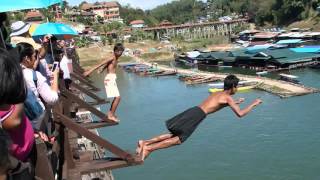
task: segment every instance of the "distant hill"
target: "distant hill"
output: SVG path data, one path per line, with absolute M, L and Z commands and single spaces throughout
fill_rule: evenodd
M 236 14 L 246 15 L 258 26 L 263 26 L 267 25 L 276 26 L 288 26 L 294 23 L 293 25 L 318 27 L 318 13 L 317 8 L 320 4 L 320 0 L 208 0 L 205 2 L 197 0 L 177 0 L 157 7 L 151 10 L 145 11 L 128 6 L 122 7 L 121 14 L 126 23 L 128 23 L 133 20 L 140 19 L 144 20 L 148 26 L 157 24 L 163 20 L 168 20 L 175 24 L 179 24 L 196 20 L 200 17 L 205 17 L 209 14 L 212 14 L 211 18 L 216 19 L 221 16 Z
M 196 0 L 179 0 L 177 1 L 173 1 L 164 5 L 161 5 L 151 10 L 144 11 L 140 9 L 129 7 L 131 6 L 124 6 L 120 8 L 120 13 L 126 24 L 128 24 L 133 20 L 141 19 L 145 21 L 147 25 L 151 26 L 159 23 L 164 20 L 167 20 L 175 24 L 179 24 L 195 20 L 199 17 L 206 15 L 206 3 Z

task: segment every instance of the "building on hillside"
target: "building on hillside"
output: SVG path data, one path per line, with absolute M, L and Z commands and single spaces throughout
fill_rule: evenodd
M 130 26 L 133 28 L 141 28 L 145 27 L 145 22 L 142 20 L 135 20 L 130 22 Z
M 32 10 L 26 13 L 24 21 L 30 23 L 41 23 L 44 19 L 45 18 L 43 14 L 37 10 Z
M 62 12 L 61 5 L 59 4 L 55 5 L 53 5 L 52 8 L 52 12 L 54 13 L 54 17 L 57 19 L 61 19 L 62 17 Z
M 69 21 L 74 22 L 76 22 L 76 17 L 81 15 L 81 12 L 75 7 L 72 8 L 65 12 L 65 13 Z
M 93 4 L 87 3 L 83 4 L 81 8 L 82 11 L 91 12 L 94 14 L 96 19 L 99 17 L 103 18 L 104 22 L 111 22 L 115 21 L 120 22 L 122 23 L 123 21 L 120 16 L 120 5 L 118 2 L 112 1 L 114 2 L 97 2 Z
M 91 21 L 95 21 L 95 14 L 91 12 L 81 12 L 81 16 L 85 19 L 87 19 Z

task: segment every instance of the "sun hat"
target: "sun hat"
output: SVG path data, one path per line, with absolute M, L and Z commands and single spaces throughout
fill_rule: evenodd
M 31 25 L 22 21 L 19 21 L 12 23 L 11 28 L 11 32 L 10 37 L 14 36 L 18 36 L 27 32 L 28 32 L 29 29 Z

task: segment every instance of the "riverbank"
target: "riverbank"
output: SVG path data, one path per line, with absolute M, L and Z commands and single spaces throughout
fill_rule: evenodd
M 281 98 L 285 98 L 295 96 L 299 96 L 313 93 L 317 93 L 320 92 L 320 90 L 316 88 L 311 87 L 307 87 L 303 85 L 291 83 L 286 81 L 277 80 L 264 77 L 252 76 L 240 74 L 236 74 L 241 80 L 250 81 L 255 81 L 258 85 L 254 88 L 261 90 L 280 96 Z M 192 70 L 176 68 L 174 68 L 167 66 L 162 65 L 158 65 L 158 68 L 162 70 L 171 71 L 178 70 L 176 71 L 180 74 L 195 74 L 201 75 L 207 77 L 212 77 L 217 78 L 222 80 L 229 74 L 221 73 L 217 73 L 200 71 L 196 72 Z M 144 61 L 143 59 L 137 57 L 133 57 L 137 62 L 151 66 L 153 64 L 152 63 Z
M 193 50 L 200 43 L 196 41 L 192 42 L 162 42 L 147 40 L 143 41 L 134 43 L 125 43 L 124 45 L 126 48 L 127 52 L 120 58 L 120 62 L 126 62 L 134 60 L 133 56 L 133 52 L 138 53 L 140 58 L 145 62 L 170 61 L 174 58 L 174 54 L 177 49 L 186 49 L 186 51 Z M 104 58 L 111 57 L 113 49 L 113 45 L 108 45 L 104 46 L 98 43 L 89 45 L 91 46 L 83 48 L 78 48 L 77 52 L 79 56 L 81 68 L 82 67 L 86 69 L 89 69 L 95 65 L 99 62 Z M 208 44 L 204 47 L 201 47 L 202 50 L 211 51 L 224 51 L 229 50 L 234 48 L 234 45 L 226 43 L 224 44 Z

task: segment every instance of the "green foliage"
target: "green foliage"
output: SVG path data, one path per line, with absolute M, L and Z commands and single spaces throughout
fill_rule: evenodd
M 84 4 L 88 3 L 86 1 L 82 1 L 79 5 L 79 9 L 81 9 L 83 5 Z
M 152 20 L 149 21 L 147 20 L 148 18 L 146 14 L 142 9 L 134 8 L 130 7 L 130 5 L 126 5 L 128 6 L 123 6 L 120 8 L 120 12 L 121 16 L 123 19 L 125 24 L 129 24 L 131 21 L 136 20 L 144 20 L 146 22 L 151 22 Z
M 158 20 L 160 21 L 167 20 L 176 24 L 181 24 L 190 21 L 196 20 L 198 17 L 206 15 L 205 8 L 206 7 L 204 2 L 200 1 L 192 0 L 180 0 L 178 1 L 174 1 L 170 3 L 156 7 L 156 8 L 150 11 L 150 15 L 154 17 Z
M 101 40 L 103 45 L 105 46 L 107 41 L 107 37 L 105 36 L 101 36 Z
M 47 9 L 40 9 L 40 11 L 44 16 L 44 17 L 48 19 L 49 22 L 55 22 L 55 17 L 54 13 L 51 8 Z
M 253 1 L 247 0 L 229 0 L 230 4 L 230 8 L 232 12 L 235 12 L 241 14 L 247 14 L 259 25 L 263 25 L 266 23 L 270 23 L 276 25 L 287 25 L 292 22 L 308 18 L 313 13 L 320 2 L 319 0 L 257 0 Z
M 149 26 L 153 26 L 158 24 L 164 20 L 168 20 L 176 24 L 181 24 L 187 22 L 196 20 L 198 17 L 206 15 L 205 8 L 206 7 L 204 2 L 195 0 L 179 0 L 163 5 L 159 6 L 151 10 L 143 11 L 143 10 L 130 7 L 130 5 L 124 6 L 120 8 L 120 13 L 126 24 L 128 24 L 134 20 L 144 20 L 145 24 Z
M 113 38 L 110 36 L 108 36 L 108 41 L 109 45 L 112 45 L 113 43 Z
M 24 19 L 24 13 L 20 11 L 18 12 L 12 13 L 8 13 L 8 17 L 10 22 L 21 21 L 25 20 Z M 12 15 L 9 15 L 10 14 Z
M 89 26 L 93 25 L 93 23 L 91 19 L 87 18 L 84 17 L 84 16 L 78 15 L 80 16 L 76 16 L 76 21 L 86 25 L 91 25 Z
M 75 45 L 80 48 L 84 47 L 88 47 L 90 43 L 90 41 L 87 37 L 83 36 L 75 38 Z

